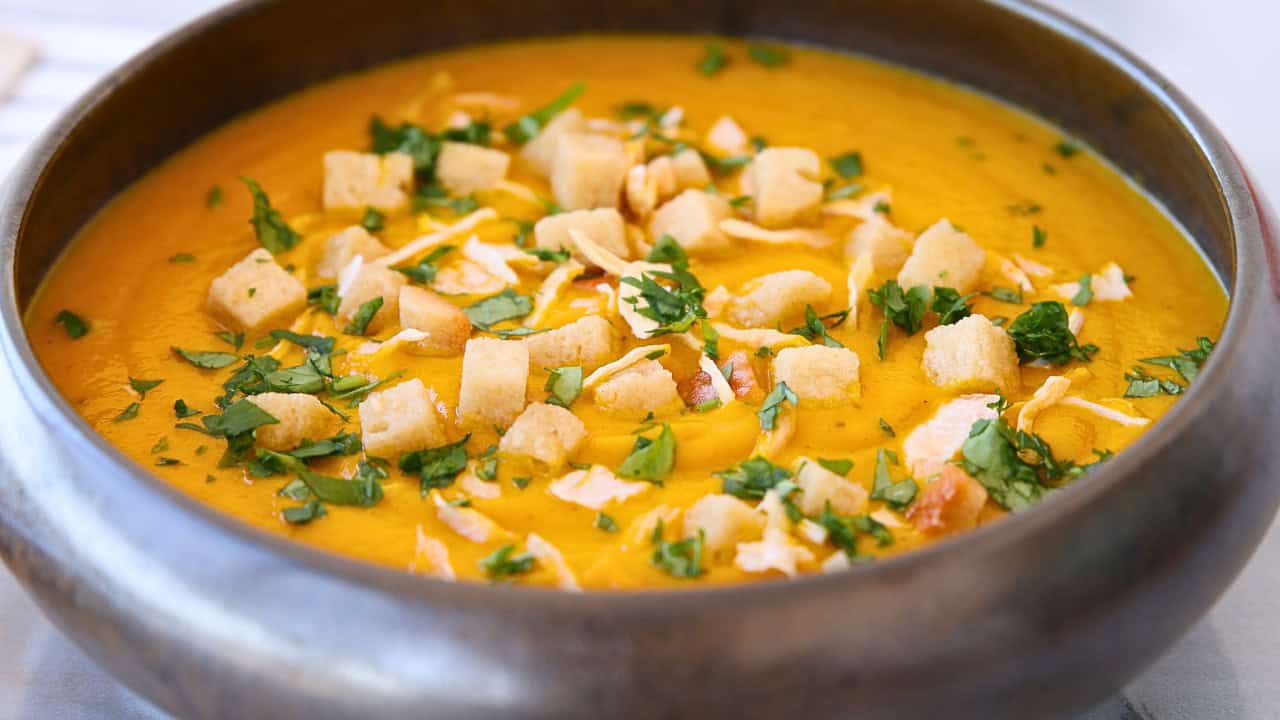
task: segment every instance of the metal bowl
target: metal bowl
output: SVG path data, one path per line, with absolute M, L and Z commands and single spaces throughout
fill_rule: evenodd
M 990 0 L 635 2 L 631 3 L 374 0 L 358 3 L 250 0 L 218 11 L 160 42 L 101 83 L 59 120 L 22 162 L 0 198 L 0 425 L 0 552 L 58 626 L 124 682 L 178 716 L 242 718 L 390 717 L 555 718 L 729 716 L 1024 718 L 1063 715 L 1095 704 L 1159 655 L 1207 610 L 1248 559 L 1277 508 L 1280 386 L 1272 377 L 1280 343 L 1275 226 L 1230 147 L 1198 111 L 1160 76 L 1105 39 L 1040 6 Z M 913 554 L 833 576 L 719 589 L 574 595 L 524 588 L 442 583 L 336 557 L 260 533 L 183 496 L 108 445 L 61 398 L 33 355 L 20 318 L 41 278 L 78 228 L 117 193 L 165 157 L 235 115 L 323 78 L 399 57 L 465 43 L 586 30 L 632 30 L 760 35 L 870 54 L 976 87 L 1060 123 L 1135 177 L 1187 227 L 1230 287 L 1232 306 L 1218 349 L 1189 393 L 1147 435 L 1099 472 L 1025 513 Z

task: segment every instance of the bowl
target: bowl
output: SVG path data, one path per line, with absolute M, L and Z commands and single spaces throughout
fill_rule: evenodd
M 1272 381 L 1280 340 L 1275 223 L 1230 147 L 1196 108 L 1163 78 L 1101 36 L 1037 5 L 991 0 L 636 2 L 629 3 L 372 0 L 361 3 L 249 0 L 221 9 L 165 38 L 95 87 L 47 131 L 11 176 L 0 197 L 0 530 L 0 555 L 55 623 L 116 677 L 175 715 L 196 718 L 371 718 L 419 716 L 482 718 L 713 717 L 1004 718 L 1064 716 L 1097 703 L 1157 657 L 1206 611 L 1247 561 L 1280 503 L 1280 456 L 1270 444 L 1280 430 L 1280 384 Z M 390 59 L 461 44 L 589 30 L 627 30 L 764 36 L 862 53 L 953 80 L 1014 103 L 1061 125 L 1134 177 L 1188 229 L 1231 291 L 1231 309 L 1216 352 L 1175 410 L 1105 468 L 1027 512 L 921 551 L 840 574 L 784 582 L 688 591 L 568 594 L 530 588 L 451 584 L 347 560 L 269 536 L 189 500 L 113 448 L 80 419 L 43 372 L 22 329 L 22 312 L 47 270 L 79 227 L 128 184 L 172 153 L 230 118 L 307 84 Z

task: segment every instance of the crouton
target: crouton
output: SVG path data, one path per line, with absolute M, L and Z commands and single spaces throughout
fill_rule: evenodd
M 619 202 L 624 179 L 630 165 L 623 142 L 610 136 L 579 133 L 567 133 L 558 141 L 552 165 L 550 179 L 553 194 L 557 203 L 566 210 L 601 208 L 616 208 Z
M 534 138 L 524 145 L 519 156 L 544 177 L 550 177 L 553 162 L 560 139 L 567 134 L 584 132 L 587 128 L 583 114 L 576 108 L 571 108 L 559 114 L 544 126 Z
M 975 289 L 985 261 L 985 251 L 967 235 L 954 227 L 949 221 L 944 219 L 939 221 L 925 231 L 917 238 L 913 249 L 898 275 L 898 283 L 905 289 L 917 286 L 942 286 L 951 287 L 963 294 Z
M 666 199 L 676 194 L 682 187 L 679 183 L 676 169 L 672 157 L 668 155 L 661 155 L 654 158 L 647 163 L 646 175 L 651 178 L 659 199 Z
M 551 494 L 559 499 L 598 511 L 611 503 L 621 503 L 653 487 L 652 483 L 623 481 L 605 466 L 593 465 L 589 469 L 573 471 L 551 482 L 548 489 Z
M 305 307 L 307 291 L 304 285 L 275 262 L 270 252 L 261 248 L 254 251 L 212 281 L 207 298 L 207 307 L 210 313 L 221 322 L 236 329 L 252 332 L 272 324 L 289 325 L 296 314 Z
M 502 151 L 468 143 L 446 142 L 442 144 L 436 165 L 436 175 L 442 186 L 454 195 L 465 196 L 479 190 L 489 189 L 506 177 L 510 161 L 509 155 Z
M 346 151 L 333 151 L 324 154 L 324 174 L 323 201 L 325 209 L 373 207 L 382 210 L 395 209 L 406 205 L 414 173 L 413 160 L 409 155 L 397 152 L 384 155 Z
M 818 155 L 811 150 L 802 148 L 767 148 L 758 154 L 747 169 L 748 183 L 752 189 L 756 223 L 772 229 L 809 223 L 817 218 L 824 191 L 820 178 L 821 164 Z
M 471 332 L 471 322 L 465 313 L 456 305 L 433 292 L 410 285 L 406 285 L 400 289 L 398 297 L 399 322 L 402 328 L 421 331 L 428 336 L 416 342 L 416 347 L 428 355 L 451 356 L 460 355 Z
M 1090 287 L 1093 301 L 1122 301 L 1132 296 L 1124 271 L 1118 264 L 1112 262 L 1107 264 L 1097 273 L 1091 275 Z M 1079 292 L 1080 288 L 1079 282 L 1054 285 L 1054 289 L 1065 299 L 1070 300 Z
M 996 395 L 977 394 L 962 396 L 946 403 L 939 408 L 931 419 L 913 429 L 905 439 L 903 449 L 907 468 L 915 478 L 926 479 L 939 473 L 958 453 L 967 439 L 974 424 L 980 420 L 997 418 L 997 412 L 992 406 L 1000 399 Z
M 612 208 L 581 210 L 546 216 L 534 225 L 534 243 L 539 248 L 549 250 L 572 249 L 576 259 L 585 264 L 591 264 L 577 248 L 570 235 L 570 230 L 577 230 L 612 254 L 625 259 L 629 254 L 624 220 L 619 212 Z
M 831 284 L 815 273 L 805 270 L 788 270 L 769 274 L 756 278 L 745 285 L 740 296 L 734 298 L 727 306 L 727 317 L 737 325 L 749 328 L 774 327 L 785 321 L 798 320 L 803 315 L 806 305 L 820 306 L 829 300 L 833 290 Z
M 807 458 L 800 458 L 795 480 L 802 490 L 799 506 L 804 514 L 812 516 L 820 515 L 829 503 L 833 511 L 842 515 L 854 515 L 863 512 L 867 504 L 868 493 L 862 486 L 826 469 L 816 462 Z
M 993 324 L 984 315 L 972 315 L 954 324 L 939 326 L 925 333 L 926 345 L 922 362 L 927 376 L 934 384 L 948 389 L 988 391 L 997 388 L 1008 394 L 1016 391 L 1020 385 L 1020 373 L 1015 344 L 1004 329 Z
M 705 162 L 696 149 L 686 148 L 669 157 L 674 175 L 675 184 L 678 189 L 705 188 L 712 182 L 712 178 Z
M 676 409 L 681 406 L 676 383 L 670 372 L 655 360 L 644 359 L 598 385 L 594 390 L 595 403 L 604 411 L 612 415 L 641 417 L 650 412 L 657 414 Z
M 706 256 L 720 254 L 730 248 L 730 239 L 719 229 L 720 222 L 732 216 L 732 208 L 724 198 L 701 190 L 688 189 L 663 205 L 656 211 L 650 225 L 650 235 L 656 239 L 668 234 L 675 239 L 690 256 Z
M 734 564 L 744 572 L 755 573 L 766 573 L 773 570 L 779 571 L 790 577 L 794 577 L 797 573 L 799 565 L 815 562 L 815 557 L 810 550 L 793 542 L 786 531 L 772 528 L 765 529 L 763 540 L 758 542 L 738 543 Z
M 851 232 L 846 250 L 846 257 L 855 258 L 865 254 L 870 256 L 873 270 L 882 272 L 896 270 L 902 266 L 911 251 L 913 238 L 910 233 L 895 226 L 882 215 L 877 213 L 870 217 Z M 934 284 L 946 285 L 946 281 Z
M 656 177 L 651 174 L 648 166 L 642 162 L 632 166 L 628 171 L 625 182 L 625 195 L 628 207 L 633 215 L 637 217 L 647 217 L 657 205 L 659 194 Z
M 348 265 L 355 256 L 361 256 L 366 263 L 390 253 L 389 249 L 362 227 L 357 225 L 349 227 L 331 236 L 326 240 L 321 261 L 317 268 L 316 273 L 319 278 L 336 278 L 341 270 Z
M 944 466 L 939 477 L 926 485 L 917 500 L 907 511 L 907 515 L 917 529 L 927 534 L 939 536 L 973 529 L 989 495 L 979 482 L 955 465 L 949 464 Z
M 365 329 L 366 334 L 376 333 L 387 325 L 395 322 L 399 315 L 399 300 L 400 290 L 409 283 L 406 276 L 380 264 L 362 263 L 353 273 L 350 278 L 345 278 L 341 285 L 341 301 L 338 308 L 337 317 L 344 322 L 350 322 L 363 305 L 378 297 L 382 298 L 382 304 Z
M 707 143 L 713 148 L 721 152 L 732 155 L 740 154 L 745 151 L 748 140 L 746 133 L 733 118 L 726 116 L 720 116 L 707 132 Z
M 464 352 L 457 413 L 463 426 L 488 428 L 494 426 L 507 427 L 517 418 L 525 406 L 529 359 L 527 345 L 517 340 L 508 341 L 478 336 L 467 341 Z
M 588 315 L 553 330 L 528 336 L 523 340 L 528 349 L 530 362 L 534 368 L 541 369 L 580 365 L 588 374 L 616 356 L 619 340 L 617 330 L 604 318 L 597 315 Z
M 711 553 L 732 550 L 738 543 L 759 538 L 765 526 L 765 518 L 746 502 L 728 494 L 708 494 L 697 501 L 685 511 L 683 521 L 683 537 L 693 537 L 702 531 L 704 547 Z
M 335 418 L 315 396 L 302 393 L 282 393 L 271 392 L 248 396 L 248 400 L 275 418 L 279 423 L 260 426 L 256 431 L 255 438 L 258 445 L 264 448 L 277 451 L 289 451 L 298 447 L 304 439 L 318 440 L 329 435 L 334 425 Z
M 823 404 L 838 404 L 857 400 L 860 396 L 859 369 L 859 357 L 851 350 L 820 345 L 786 348 L 778 352 L 773 362 L 774 382 L 784 382 L 802 400 L 818 401 Z
M 546 469 L 555 470 L 561 468 L 586 437 L 587 430 L 583 422 L 566 408 L 542 403 L 532 403 L 522 412 L 507 430 L 499 442 L 499 451 L 504 454 L 527 457 Z
M 444 423 L 436 411 L 430 394 L 420 379 L 413 378 L 386 389 L 370 393 L 358 407 L 364 451 L 369 455 L 396 461 L 402 454 L 444 445 L 447 441 Z

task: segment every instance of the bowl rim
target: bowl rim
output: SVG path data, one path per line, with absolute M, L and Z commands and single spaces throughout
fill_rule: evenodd
M 44 184 L 48 166 L 80 122 L 119 87 L 191 39 L 271 4 L 274 0 L 240 0 L 211 11 L 163 36 L 101 80 L 58 116 L 17 163 L 0 189 L 0 347 L 22 394 L 38 418 L 68 450 L 104 467 L 113 480 L 113 493 L 122 491 L 116 479 L 126 479 L 133 488 L 176 506 L 187 517 L 270 551 L 281 559 L 408 600 L 507 603 L 527 610 L 655 614 L 694 609 L 727 601 L 739 603 L 773 602 L 781 593 L 790 596 L 820 592 L 856 592 L 859 584 L 897 573 L 911 573 L 984 544 L 1017 542 L 1034 536 L 1038 530 L 1097 501 L 1171 443 L 1173 438 L 1199 417 L 1214 386 L 1227 380 L 1231 354 L 1244 333 L 1242 315 L 1266 293 L 1261 283 L 1245 278 L 1239 269 L 1266 262 L 1259 204 L 1244 170 L 1223 136 L 1197 107 L 1166 78 L 1105 35 L 1037 1 L 983 0 L 999 9 L 1067 39 L 1130 79 L 1179 124 L 1202 159 L 1227 214 L 1230 237 L 1229 307 L 1216 350 L 1184 396 L 1131 445 L 1081 482 L 1074 482 L 1044 502 L 997 522 L 897 555 L 836 573 L 725 584 L 655 589 L 603 589 L 572 593 L 553 588 L 514 584 L 501 587 L 470 581 L 451 582 L 333 553 L 258 528 L 196 500 L 124 454 L 90 426 L 56 388 L 33 351 L 19 308 L 15 283 L 18 240 L 26 224 L 30 201 Z M 1022 107 L 986 91 L 939 76 L 965 91 L 982 93 L 1026 112 Z M 902 63 L 912 72 L 926 72 Z M 847 49 L 827 47 L 848 55 Z

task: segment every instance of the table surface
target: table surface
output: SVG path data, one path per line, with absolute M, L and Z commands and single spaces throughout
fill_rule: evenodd
M 1280 115 L 1280 95 L 1266 91 L 1280 67 L 1280 47 L 1271 36 L 1280 7 L 1265 0 L 1124 0 L 1050 0 L 1054 4 L 1111 35 L 1162 71 L 1201 105 L 1232 141 L 1273 197 L 1280 197 L 1280 152 L 1274 141 L 1273 119 Z M 1274 528 L 1250 565 L 1210 614 L 1156 664 L 1118 695 L 1079 720 L 1202 720 L 1208 718 L 1275 718 L 1280 700 L 1280 649 L 1274 625 L 1280 614 L 1280 528 Z M 38 42 L 39 58 L 6 100 L 0 92 L 0 176 L 16 160 L 31 140 L 63 107 L 110 69 L 170 29 L 219 3 L 213 0 L 0 0 L 0 33 L 12 33 Z M 0 698 L 0 720 L 69 720 L 79 718 L 159 718 L 166 717 L 111 680 L 48 623 L 7 573 L 0 569 Z

